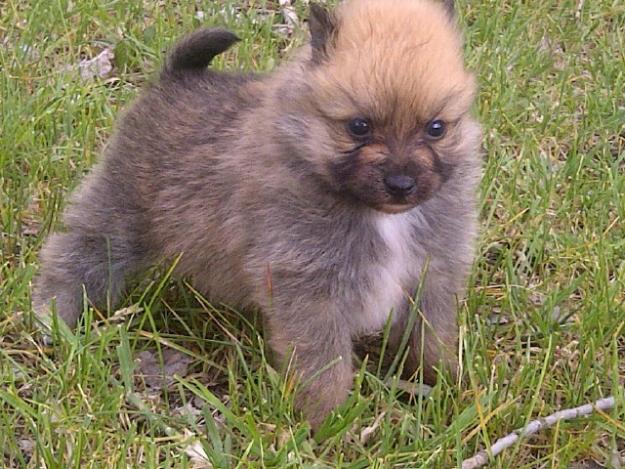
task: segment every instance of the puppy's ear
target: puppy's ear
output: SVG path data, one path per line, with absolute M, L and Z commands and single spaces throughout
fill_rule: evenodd
M 457 19 L 456 18 L 455 0 L 443 0 L 443 3 L 448 13 L 450 18 L 453 20 Z
M 334 38 L 337 28 L 336 19 L 332 13 L 317 3 L 310 3 L 310 13 L 308 22 L 311 35 L 311 42 L 313 58 L 313 62 L 318 63 L 322 62 L 327 56 L 329 47 Z

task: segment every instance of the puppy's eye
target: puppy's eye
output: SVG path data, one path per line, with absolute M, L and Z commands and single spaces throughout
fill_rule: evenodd
M 354 136 L 358 138 L 363 138 L 369 136 L 371 133 L 371 126 L 368 120 L 361 118 L 355 118 L 348 122 L 348 129 L 350 133 Z
M 434 120 L 427 125 L 426 130 L 428 136 L 434 139 L 438 139 L 444 136 L 446 129 L 445 123 L 441 120 Z

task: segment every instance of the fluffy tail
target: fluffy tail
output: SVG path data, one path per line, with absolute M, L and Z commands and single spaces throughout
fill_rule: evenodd
M 167 56 L 164 67 L 161 74 L 162 78 L 174 76 L 188 72 L 199 72 L 204 70 L 210 63 L 214 57 L 224 52 L 240 39 L 233 33 L 224 29 L 214 28 L 205 28 L 196 31 L 185 37 L 176 44 Z

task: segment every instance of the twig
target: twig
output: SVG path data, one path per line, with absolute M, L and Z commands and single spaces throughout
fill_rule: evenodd
M 293 0 L 279 0 L 282 15 L 285 21 L 287 30 L 291 33 L 299 24 L 299 19 L 297 14 L 293 6 Z
M 611 396 L 592 403 L 569 409 L 561 410 L 541 419 L 534 420 L 524 427 L 514 431 L 506 436 L 497 440 L 489 449 L 480 451 L 472 457 L 463 461 L 461 469 L 476 469 L 482 467 L 487 464 L 489 460 L 489 456 L 494 457 L 498 455 L 511 446 L 522 437 L 526 437 L 546 428 L 548 428 L 561 421 L 569 420 L 590 415 L 596 410 L 603 411 L 611 410 L 615 405 L 615 398 Z

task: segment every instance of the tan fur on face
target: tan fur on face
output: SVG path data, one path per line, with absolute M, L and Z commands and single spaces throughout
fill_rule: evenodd
M 411 132 L 435 118 L 453 122 L 467 112 L 472 103 L 475 87 L 474 78 L 464 70 L 460 35 L 442 4 L 426 0 L 348 0 L 337 10 L 338 33 L 328 52 L 329 61 L 317 69 L 314 75 L 317 96 L 326 111 L 336 120 L 344 120 L 361 114 L 380 124 L 392 124 L 399 134 Z

